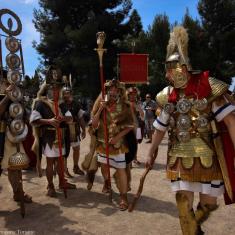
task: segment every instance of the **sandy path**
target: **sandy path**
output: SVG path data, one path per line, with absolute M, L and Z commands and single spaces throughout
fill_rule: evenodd
M 26 216 L 23 220 L 19 213 L 19 207 L 12 199 L 11 189 L 5 171 L 0 179 L 1 190 L 0 197 L 0 234 L 25 234 L 29 235 L 56 234 L 69 234 L 73 235 L 82 234 L 110 234 L 114 235 L 119 234 L 181 234 L 177 214 L 174 195 L 171 191 L 169 183 L 165 177 L 166 142 L 165 138 L 160 148 L 158 159 L 154 168 L 149 174 L 146 179 L 142 196 L 138 203 L 134 212 L 130 213 L 126 211 L 122 212 L 118 210 L 117 205 L 118 198 L 117 189 L 113 186 L 115 192 L 113 197 L 114 203 L 110 203 L 106 195 L 101 193 L 102 185 L 102 178 L 99 172 L 91 192 L 87 191 L 85 179 L 81 176 L 77 176 L 70 181 L 77 184 L 77 189 L 69 192 L 66 200 L 61 192 L 57 198 L 49 198 L 45 196 L 46 190 L 46 177 L 38 178 L 33 171 L 24 173 L 24 180 L 25 190 L 33 196 L 34 203 L 30 205 L 26 205 Z M 220 207 L 212 215 L 203 226 L 203 230 L 208 234 L 221 235 L 226 235 L 235 234 L 235 206 L 225 206 L 221 197 L 219 200 Z M 132 190 L 128 196 L 130 200 L 137 189 L 139 183 L 139 179 L 144 170 L 143 165 L 140 167 L 134 167 L 132 171 Z M 150 145 L 143 143 L 139 146 L 138 157 L 143 162 Z M 88 150 L 89 142 L 89 138 L 86 138 L 81 145 L 81 160 Z M 72 159 L 70 156 L 69 164 L 72 173 Z M 58 184 L 56 178 L 56 186 Z

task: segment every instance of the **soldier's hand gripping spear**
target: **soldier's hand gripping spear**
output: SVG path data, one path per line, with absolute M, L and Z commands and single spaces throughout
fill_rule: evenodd
M 105 39 L 106 36 L 104 32 L 98 32 L 96 35 L 98 48 L 94 49 L 97 51 L 99 59 L 100 80 L 101 84 L 102 94 L 102 100 L 106 99 L 105 98 L 104 78 L 103 69 L 103 53 L 107 51 L 107 50 L 103 48 L 103 46 Z M 108 184 L 110 189 L 110 193 L 109 196 L 111 201 L 112 199 L 111 178 L 110 173 L 109 152 L 108 138 L 107 119 L 106 110 L 104 107 L 103 112 L 103 116 L 104 130 L 105 148 L 107 162 L 108 176 Z

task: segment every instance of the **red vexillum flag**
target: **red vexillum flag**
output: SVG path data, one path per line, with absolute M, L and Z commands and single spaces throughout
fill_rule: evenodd
M 119 54 L 119 62 L 120 80 L 121 82 L 133 84 L 134 83 L 148 83 L 148 54 L 132 54 L 123 53 Z

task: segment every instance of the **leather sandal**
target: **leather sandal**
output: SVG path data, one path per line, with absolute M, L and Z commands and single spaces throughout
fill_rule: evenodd
M 23 200 L 24 198 L 24 203 L 32 203 L 32 197 L 29 195 L 25 193 L 24 192 L 23 198 L 24 196 Z M 19 202 L 21 201 L 21 197 L 20 194 L 16 193 L 18 194 L 16 194 L 13 196 L 14 200 L 14 201 Z
M 133 159 L 133 163 L 137 165 L 141 165 L 141 161 L 140 163 L 139 161 L 135 159 L 134 161 Z
M 68 168 L 67 168 L 64 173 L 65 177 L 68 178 L 73 178 L 73 177 L 68 170 Z
M 121 200 L 120 204 L 119 202 L 119 207 L 120 211 L 124 211 L 128 209 L 128 202 L 124 200 Z
M 83 175 L 84 175 L 84 172 L 78 167 L 80 166 L 74 166 L 73 170 L 74 174 Z
M 126 193 L 124 194 L 120 194 L 120 200 L 119 207 L 120 211 L 124 211 L 128 209 L 128 205 L 127 194 Z
M 74 184 L 72 184 L 68 182 L 65 183 L 65 188 L 68 189 L 76 189 L 76 185 Z M 60 184 L 59 187 L 60 189 L 64 189 L 64 185 Z
M 57 197 L 57 196 L 54 186 L 48 186 L 47 189 L 47 194 L 46 195 L 53 198 Z
M 107 194 L 111 192 L 110 183 L 109 185 L 109 180 L 105 180 L 102 191 L 103 193 Z

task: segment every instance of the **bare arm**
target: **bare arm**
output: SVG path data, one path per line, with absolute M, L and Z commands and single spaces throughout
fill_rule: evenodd
M 124 136 L 130 131 L 134 128 L 132 127 L 128 127 L 126 128 L 120 132 L 114 137 L 109 140 L 109 143 L 112 144 L 116 144 L 118 140 L 122 138 Z
M 144 113 L 140 105 L 138 104 L 137 103 L 137 108 L 136 108 L 140 115 L 140 117 L 143 121 L 144 117 Z
M 152 138 L 152 143 L 150 149 L 149 148 L 148 158 L 146 162 L 146 167 L 150 166 L 151 167 L 152 167 L 152 163 L 153 164 L 151 160 L 154 155 L 154 154 L 161 142 L 166 132 L 166 131 L 155 130 L 155 131 Z
M 86 126 L 83 116 L 80 118 L 79 119 L 79 124 L 82 130 L 81 136 L 83 140 L 86 136 L 85 126 L 86 128 Z
M 102 111 L 106 106 L 106 102 L 105 101 L 102 101 L 101 100 L 100 105 L 97 111 L 93 117 L 92 118 L 92 127 L 96 129 L 97 128 L 98 128 L 99 123 L 100 119 L 100 115 Z
M 55 118 L 50 118 L 52 119 L 39 119 L 32 122 L 33 125 L 38 125 L 36 126 L 45 125 L 50 125 L 56 128 L 59 127 L 61 121 Z

